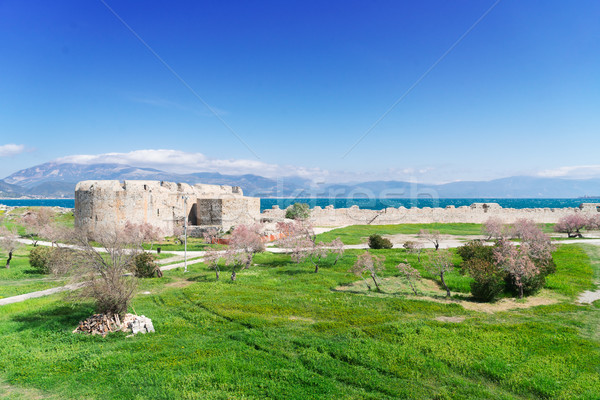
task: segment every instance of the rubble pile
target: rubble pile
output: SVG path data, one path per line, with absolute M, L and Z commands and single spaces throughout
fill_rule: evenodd
M 147 333 L 155 331 L 151 320 L 144 316 L 139 316 L 132 314 L 126 314 L 122 322 L 118 315 L 99 314 L 95 314 L 85 320 L 80 322 L 78 326 L 72 333 L 82 333 L 106 336 L 108 333 L 121 331 L 124 332 L 131 332 L 133 336 L 138 333 Z

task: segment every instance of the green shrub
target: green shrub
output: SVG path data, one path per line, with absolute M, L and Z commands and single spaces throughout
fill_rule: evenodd
M 308 204 L 304 203 L 295 203 L 290 207 L 288 207 L 286 211 L 285 218 L 294 219 L 306 219 L 310 217 L 310 209 Z
M 506 273 L 498 268 L 492 263 L 484 259 L 473 257 L 463 264 L 463 268 L 474 280 L 471 284 L 471 294 L 477 299 L 483 301 L 492 301 L 505 290 L 505 279 Z
M 148 278 L 152 277 L 156 274 L 158 277 L 162 277 L 162 272 L 159 267 L 155 262 L 156 257 L 154 254 L 143 252 L 135 256 L 135 265 L 133 271 L 134 275 L 139 278 Z
M 391 249 L 393 246 L 392 242 L 388 239 L 384 238 L 377 234 L 374 234 L 369 236 L 368 243 L 370 248 L 373 249 Z
M 492 263 L 494 258 L 493 255 L 493 246 L 486 246 L 483 241 L 479 240 L 472 240 L 464 245 L 457 248 L 457 254 L 461 256 L 461 257 L 465 263 L 473 259 L 485 260 L 487 262 Z
M 33 267 L 36 272 L 42 274 L 50 274 L 50 265 L 54 250 L 54 248 L 42 246 L 36 246 L 30 251 L 29 258 L 29 262 L 31 267 Z

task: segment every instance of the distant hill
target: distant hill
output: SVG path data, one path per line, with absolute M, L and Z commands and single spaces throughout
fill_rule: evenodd
M 226 175 L 210 172 L 202 172 L 187 174 L 170 173 L 152 168 L 143 168 L 120 164 L 94 164 L 90 165 L 50 162 L 16 172 L 0 182 L 0 197 L 18 197 L 22 195 L 48 197 L 73 197 L 76 182 L 84 180 L 162 180 L 192 184 L 199 183 L 240 186 L 246 195 L 260 197 L 343 197 L 366 198 L 372 197 L 385 198 L 408 198 L 421 197 L 454 198 L 573 198 L 594 195 L 600 193 L 600 179 L 575 180 L 567 179 L 519 176 L 486 181 L 461 181 L 438 185 L 432 184 L 418 184 L 401 181 L 372 181 L 366 182 L 323 185 L 316 190 L 311 186 L 311 181 L 298 177 L 288 177 L 278 180 L 250 174 L 242 175 Z
M 219 173 L 205 172 L 190 174 L 182 174 L 170 173 L 151 168 L 142 168 L 119 164 L 94 164 L 88 165 L 69 163 L 60 163 L 50 162 L 19 171 L 12 174 L 4 179 L 8 186 L 18 188 L 20 192 L 33 196 L 56 197 L 72 197 L 77 182 L 85 180 L 156 180 L 178 182 L 193 184 L 200 183 L 222 185 L 240 186 L 247 196 L 269 197 L 276 196 L 278 192 L 278 184 L 277 180 L 249 174 L 243 175 L 224 175 Z M 280 196 L 290 195 L 309 186 L 310 181 L 300 178 L 294 178 L 279 185 L 282 189 Z

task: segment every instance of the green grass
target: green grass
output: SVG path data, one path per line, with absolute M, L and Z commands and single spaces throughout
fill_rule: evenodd
M 66 280 L 54 277 L 51 275 L 38 274 L 29 264 L 28 255 L 33 246 L 26 246 L 15 253 L 11 262 L 10 269 L 5 269 L 6 257 L 5 253 L 0 252 L 0 298 L 4 298 L 32 292 L 46 289 L 63 285 Z
M 359 251 L 350 251 L 333 267 L 330 259 L 317 275 L 309 263 L 293 264 L 285 254 L 257 254 L 253 268 L 239 272 L 237 283 L 229 282 L 227 270 L 221 272 L 221 282 L 202 264 L 192 265 L 186 275 L 180 269 L 166 272 L 164 278 L 143 279 L 133 304 L 137 313 L 152 317 L 157 333 L 126 338 L 118 333 L 105 338 L 71 334 L 76 324 L 94 311 L 89 303 L 70 304 L 60 295 L 0 307 L 0 377 L 15 393 L 31 391 L 60 398 L 113 399 L 387 399 L 400 398 L 423 399 L 596 399 L 600 397 L 600 340 L 597 336 L 599 305 L 577 306 L 568 302 L 522 310 L 490 314 L 467 311 L 457 304 L 446 304 L 397 296 L 378 296 L 337 291 L 337 287 L 355 282 L 358 278 L 348 272 Z M 581 286 L 589 285 L 593 273 L 590 261 L 598 274 L 599 253 L 585 252 L 578 246 L 561 246 L 555 256 L 558 277 Z M 394 265 L 408 256 L 401 250 L 380 250 L 387 258 L 385 276 L 394 276 Z M 440 316 L 465 316 L 464 323 L 451 323 L 434 320 Z M 458 274 L 454 289 L 460 288 L 467 280 Z M 564 286 L 551 289 L 566 294 Z
M 431 223 L 427 224 L 408 224 L 386 225 L 354 225 L 337 229 L 318 235 L 317 240 L 327 242 L 329 242 L 339 237 L 345 245 L 366 243 L 370 234 L 391 235 L 400 234 L 417 235 L 421 229 L 436 230 L 445 235 L 455 235 L 460 236 L 481 235 L 482 224 L 468 223 Z M 554 224 L 540 224 L 544 232 L 548 233 L 552 233 Z

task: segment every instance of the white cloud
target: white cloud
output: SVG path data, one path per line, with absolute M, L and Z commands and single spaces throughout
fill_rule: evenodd
M 127 153 L 108 153 L 96 155 L 73 155 L 60 158 L 54 161 L 60 163 L 94 164 L 101 163 L 111 163 L 124 164 L 139 167 L 149 167 L 175 173 L 214 172 L 225 174 L 254 174 L 271 178 L 286 176 L 298 176 L 309 179 L 318 179 L 328 175 L 327 171 L 317 168 L 310 168 L 266 163 L 258 160 L 234 159 L 220 159 L 210 158 L 201 153 L 194 153 L 175 150 L 161 149 L 135 150 Z
M 8 144 L 4 145 L 0 145 L 0 157 L 11 156 L 19 154 L 24 152 L 25 151 L 25 147 L 24 145 L 12 144 Z
M 567 166 L 551 169 L 544 170 L 538 173 L 539 176 L 546 177 L 571 178 L 569 179 L 581 179 L 596 178 L 600 177 L 600 165 L 585 165 L 583 166 Z

